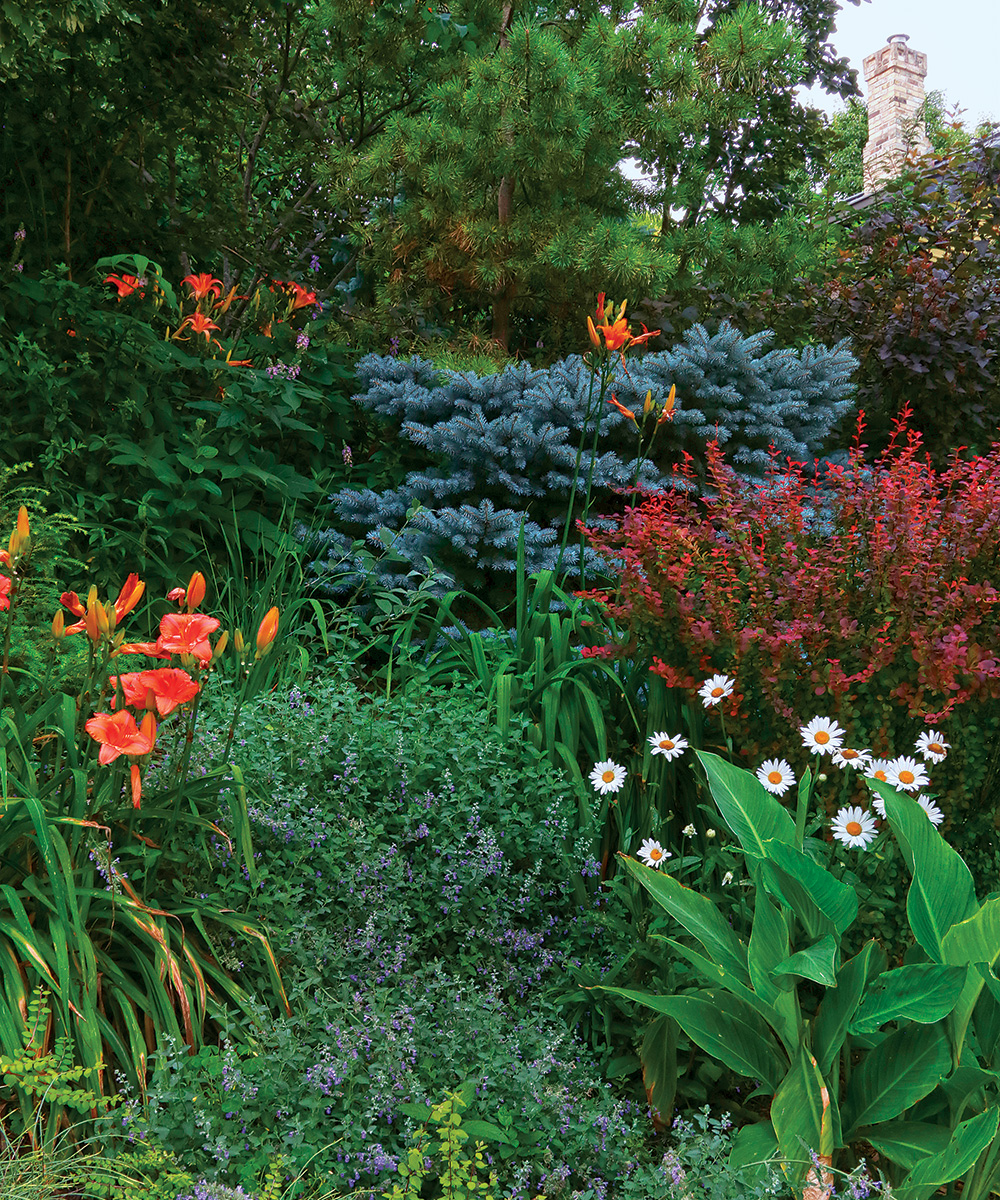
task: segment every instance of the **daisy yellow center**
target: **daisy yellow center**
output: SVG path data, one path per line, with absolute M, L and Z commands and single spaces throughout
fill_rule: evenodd
M 724 695 L 725 688 L 716 686 L 718 687 L 713 688 L 711 692 L 711 697 L 720 697 Z
M 822 730 L 815 733 L 814 738 L 817 744 L 824 745 L 830 741 L 830 736 L 828 732 Z
M 608 783 L 612 782 L 615 778 L 615 772 L 612 770 L 605 770 L 602 774 L 601 778 L 603 782 Z
M 887 778 L 885 772 L 881 769 L 874 772 L 874 778 L 875 778 L 883 782 L 887 782 Z
M 852 836 L 859 836 L 862 832 L 862 825 L 857 821 L 851 821 L 846 823 L 845 828 L 846 833 Z
M 782 782 L 783 776 L 781 772 L 773 769 L 767 776 L 768 780 L 771 784 L 776 785 Z
M 663 856 L 663 851 L 656 847 L 650 848 L 649 855 L 650 859 L 654 861 L 659 861 Z
M 911 784 L 914 782 L 915 778 L 914 774 L 908 770 L 901 770 L 898 774 L 899 782 L 906 784 Z
M 846 760 L 852 760 L 858 758 L 859 754 L 856 750 L 850 749 L 845 749 L 841 751 L 841 757 Z
M 940 754 L 944 754 L 944 746 L 941 744 L 936 742 L 932 742 L 928 744 L 927 748 L 931 753 Z
M 672 750 L 676 744 L 672 740 L 668 739 L 662 739 L 659 743 L 659 747 L 666 750 Z

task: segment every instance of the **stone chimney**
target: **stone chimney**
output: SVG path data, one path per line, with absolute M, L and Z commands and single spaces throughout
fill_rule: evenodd
M 925 99 L 924 81 L 927 71 L 927 56 L 908 47 L 908 35 L 897 34 L 889 37 L 887 44 L 864 59 L 863 68 L 868 91 L 869 138 L 863 152 L 864 188 L 869 193 L 878 189 L 879 185 L 899 173 L 909 150 L 922 154 L 930 150 L 923 119 L 923 107 Z

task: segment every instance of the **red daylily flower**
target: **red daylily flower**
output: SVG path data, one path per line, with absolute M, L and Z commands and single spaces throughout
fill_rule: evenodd
M 619 412 L 630 420 L 637 425 L 637 419 L 633 412 L 620 403 L 614 393 L 611 393 L 607 401 L 612 404 Z
M 101 622 L 101 617 L 106 610 L 96 602 L 96 588 L 92 588 L 92 598 L 88 596 L 88 604 L 85 608 L 76 592 L 65 592 L 60 597 L 60 602 L 71 612 L 81 619 L 75 624 L 65 628 L 65 634 L 73 634 L 86 630 L 91 638 L 96 641 L 100 632 L 104 632 Z M 144 593 L 146 583 L 140 580 L 136 573 L 131 573 L 123 585 L 113 607 L 116 626 L 125 616 L 135 608 Z M 97 613 L 101 607 L 102 614 Z
M 183 278 L 181 282 L 190 285 L 192 297 L 198 301 L 210 295 L 220 298 L 222 286 L 220 280 L 216 279 L 209 273 L 191 274 Z
M 191 654 L 204 663 L 212 658 L 212 649 L 208 639 L 210 634 L 221 626 L 218 619 L 203 614 L 175 613 L 167 613 L 161 620 L 159 637 L 156 644 L 158 649 L 173 654 Z
M 124 643 L 111 652 L 113 656 L 122 655 L 144 655 L 155 658 L 165 659 L 171 657 L 171 651 L 161 650 L 157 642 L 146 642 L 144 643 Z
M 124 710 L 112 714 L 98 713 L 86 722 L 85 729 L 100 744 L 99 761 L 102 765 L 107 765 L 123 754 L 135 757 L 147 754 L 152 750 L 155 742 L 155 722 L 150 714 L 143 720 L 142 728 L 138 728 L 132 715 Z
M 118 297 L 119 301 L 145 285 L 145 280 L 132 275 L 126 274 L 121 276 L 112 274 L 104 278 L 104 283 L 112 283 L 118 291 Z M 144 297 L 145 293 L 140 291 L 140 297 Z
M 9 596 L 12 586 L 12 581 L 8 576 L 0 575 L 0 611 L 7 609 L 10 603 Z

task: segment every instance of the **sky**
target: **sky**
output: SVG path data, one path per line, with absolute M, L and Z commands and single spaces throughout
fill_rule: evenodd
M 957 103 L 966 110 L 962 120 L 971 127 L 986 119 L 1000 120 L 1000 0 L 864 0 L 859 6 L 840 0 L 841 8 L 832 42 L 839 55 L 846 56 L 857 71 L 862 91 L 866 91 L 862 68 L 863 58 L 875 51 L 894 33 L 909 34 L 909 47 L 927 55 L 929 68 L 925 83 L 926 91 L 943 90 L 948 108 Z M 843 108 L 843 101 L 814 90 L 800 93 L 800 98 L 831 114 Z

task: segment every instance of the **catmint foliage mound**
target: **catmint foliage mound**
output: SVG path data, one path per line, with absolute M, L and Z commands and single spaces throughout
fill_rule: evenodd
M 528 572 L 556 566 L 571 491 L 575 490 L 574 517 L 581 517 L 590 485 L 590 515 L 620 511 L 636 484 L 651 490 L 667 486 L 671 465 L 687 454 L 702 460 L 706 441 L 716 439 L 734 468 L 746 478 L 763 478 L 772 445 L 780 457 L 809 462 L 823 453 L 825 439 L 850 407 L 855 361 L 843 346 L 769 351 L 770 333 L 745 337 L 727 322 L 713 335 L 695 325 L 672 351 L 650 353 L 619 367 L 609 390 L 640 419 L 638 426 L 607 402 L 598 410 L 597 385 L 583 358 L 573 355 L 544 370 L 517 363 L 492 376 L 438 370 L 429 361 L 368 355 L 359 362 L 356 373 L 365 391 L 354 398 L 357 404 L 380 417 L 425 460 L 399 486 L 385 491 L 343 489 L 331 498 L 338 525 L 313 537 L 315 575 L 351 588 L 357 581 L 344 567 L 352 537 L 385 542 L 391 530 L 393 550 L 414 567 L 430 561 L 462 586 L 473 585 L 481 595 L 496 574 L 513 572 L 522 522 Z M 653 427 L 673 384 L 678 391 L 673 418 L 661 425 L 648 454 Z M 570 570 L 579 563 L 577 549 L 562 562 Z M 653 411 L 641 416 L 649 392 Z

